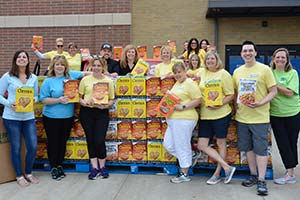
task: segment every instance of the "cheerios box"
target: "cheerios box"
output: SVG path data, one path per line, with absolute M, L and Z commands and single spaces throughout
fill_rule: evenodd
M 160 78 L 158 77 L 147 77 L 146 84 L 146 93 L 148 97 L 157 96 L 161 96 L 160 85 Z
M 131 96 L 131 78 L 127 76 L 121 76 L 117 78 L 116 83 L 116 95 L 119 96 Z
M 147 144 L 147 157 L 148 161 L 161 161 L 162 143 L 159 141 L 148 141 Z
M 111 141 L 107 142 L 105 142 L 106 146 L 106 150 L 107 154 L 106 160 L 113 161 L 117 161 L 118 159 L 118 148 L 119 142 Z
M 168 126 L 166 122 L 166 120 L 161 120 L 161 131 L 162 137 L 163 139 Z
M 161 128 L 161 123 L 160 119 L 149 119 L 151 120 L 147 120 L 147 139 L 162 139 Z
M 240 163 L 240 153 L 236 145 L 234 146 L 228 146 L 227 148 L 227 152 L 225 161 L 230 165 L 239 165 Z
M 36 104 L 35 102 L 33 106 L 35 118 L 41 118 L 42 116 L 42 115 L 44 104 L 40 102 L 36 102 Z
M 145 96 L 146 94 L 146 78 L 144 77 L 135 77 L 131 79 L 131 95 L 134 96 Z
M 162 155 L 161 161 L 164 162 L 176 162 L 176 157 L 175 157 L 168 152 L 163 146 L 162 144 L 162 151 L 161 155 Z
M 118 99 L 117 104 L 118 119 L 119 118 L 131 118 L 132 116 L 132 103 L 131 99 Z
M 147 161 L 147 145 L 146 141 L 142 142 L 138 141 L 140 142 L 133 142 L 132 145 L 132 156 L 134 161 Z
M 76 158 L 76 150 L 75 141 L 69 140 L 68 140 L 66 144 L 66 146 L 65 159 L 72 160 Z
M 132 124 L 130 120 L 119 120 L 117 123 L 117 133 L 118 137 L 116 138 L 123 140 L 128 140 L 132 138 Z
M 132 109 L 131 114 L 131 118 L 135 118 L 139 119 L 146 118 L 146 99 L 138 98 L 133 98 L 131 101 L 131 107 Z
M 83 138 L 85 137 L 85 133 L 83 128 L 79 120 L 76 120 L 73 127 L 74 129 L 74 136 L 77 138 Z
M 146 140 L 146 121 L 144 120 L 135 120 L 133 121 L 132 122 L 132 139 L 135 140 Z
M 37 134 L 37 138 L 42 139 L 43 139 L 47 138 L 46 133 L 44 127 L 43 121 L 41 119 L 37 119 L 39 120 L 36 120 L 36 126 Z
M 121 161 L 131 161 L 133 160 L 132 155 L 132 143 L 130 142 L 120 142 L 120 144 L 118 146 L 118 160 Z
M 36 158 L 37 160 L 42 159 L 48 159 L 47 148 L 47 143 L 45 142 L 38 142 L 37 147 L 36 154 Z
M 117 126 L 118 122 L 116 121 L 110 121 L 108 127 L 106 134 L 106 135 L 105 139 L 108 140 L 116 140 L 118 137 L 117 138 L 118 130 Z
M 162 95 L 166 94 L 169 89 L 170 91 L 175 83 L 175 79 L 173 78 L 163 78 L 162 80 L 161 78 L 160 86 Z
M 235 121 L 231 121 L 229 126 L 228 128 L 226 141 L 229 142 L 237 142 L 237 126 Z
M 75 143 L 75 147 L 76 151 L 74 152 L 76 152 L 74 156 L 74 159 L 79 160 L 88 160 L 89 158 L 88 150 L 87 146 L 87 142 L 85 141 L 76 141 Z
M 147 116 L 148 118 L 159 117 L 160 117 L 160 113 L 156 110 L 157 107 L 160 102 L 160 99 L 156 98 L 147 98 L 146 102 Z

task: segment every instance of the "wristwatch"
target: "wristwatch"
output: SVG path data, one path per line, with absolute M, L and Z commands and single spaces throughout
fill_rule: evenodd
M 185 110 L 186 109 L 186 105 L 182 105 L 182 109 Z

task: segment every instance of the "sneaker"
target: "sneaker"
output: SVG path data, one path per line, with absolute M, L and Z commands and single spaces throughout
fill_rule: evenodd
M 59 174 L 61 178 L 67 177 L 66 176 L 66 175 L 63 170 L 63 168 L 60 164 L 57 168 Z
M 199 151 L 194 151 L 194 152 L 192 156 L 192 167 L 193 167 L 197 164 L 198 160 L 201 156 L 201 152 Z
M 268 195 L 268 191 L 266 181 L 258 180 L 257 185 L 257 194 L 260 195 Z
M 209 185 L 214 185 L 218 183 L 222 180 L 221 176 L 217 176 L 213 175 L 213 176 L 205 182 Z
M 57 180 L 57 181 L 61 180 L 61 177 L 57 168 L 52 168 L 50 174 L 51 172 L 52 179 Z
M 103 178 L 108 178 L 109 176 L 109 174 L 106 168 L 107 167 L 104 167 L 100 169 L 102 179 Z
M 225 185 L 226 184 L 228 184 L 231 180 L 236 169 L 236 167 L 234 167 L 230 166 L 228 174 L 227 172 L 224 180 Z
M 250 187 L 256 184 L 257 184 L 258 179 L 257 176 L 258 175 L 251 175 L 247 177 L 247 179 L 242 182 L 242 185 L 246 187 Z
M 172 183 L 178 184 L 180 183 L 187 182 L 191 181 L 190 177 L 187 175 L 182 174 L 184 173 L 179 173 L 181 174 L 177 176 L 172 178 L 170 181 Z
M 89 180 L 96 180 L 97 177 L 100 176 L 100 171 L 98 169 L 94 168 L 93 168 L 89 174 L 88 177 Z
M 274 180 L 274 183 L 282 185 L 287 184 L 292 184 L 296 183 L 296 179 L 295 175 L 293 176 L 289 176 L 286 172 L 286 175 L 284 177 L 278 178 Z

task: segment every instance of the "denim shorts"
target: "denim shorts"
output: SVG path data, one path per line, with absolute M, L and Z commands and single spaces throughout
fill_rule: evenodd
M 239 122 L 237 122 L 238 145 L 238 147 L 239 151 L 252 151 L 256 154 L 262 156 L 267 156 L 268 154 L 268 150 L 267 152 L 268 146 L 268 129 L 270 125 L 269 123 L 255 124 L 247 124 Z
M 214 135 L 216 135 L 216 138 L 223 139 L 227 137 L 228 128 L 231 120 L 231 114 L 228 115 L 222 118 L 214 120 L 199 120 L 199 129 L 198 136 L 201 138 L 213 138 Z

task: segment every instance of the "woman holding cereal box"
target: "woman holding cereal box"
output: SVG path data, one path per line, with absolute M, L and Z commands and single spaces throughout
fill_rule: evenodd
M 119 75 L 129 75 L 132 71 L 137 62 L 138 62 L 139 58 L 138 52 L 136 47 L 133 45 L 128 45 L 125 47 L 120 60 L 120 70 Z

